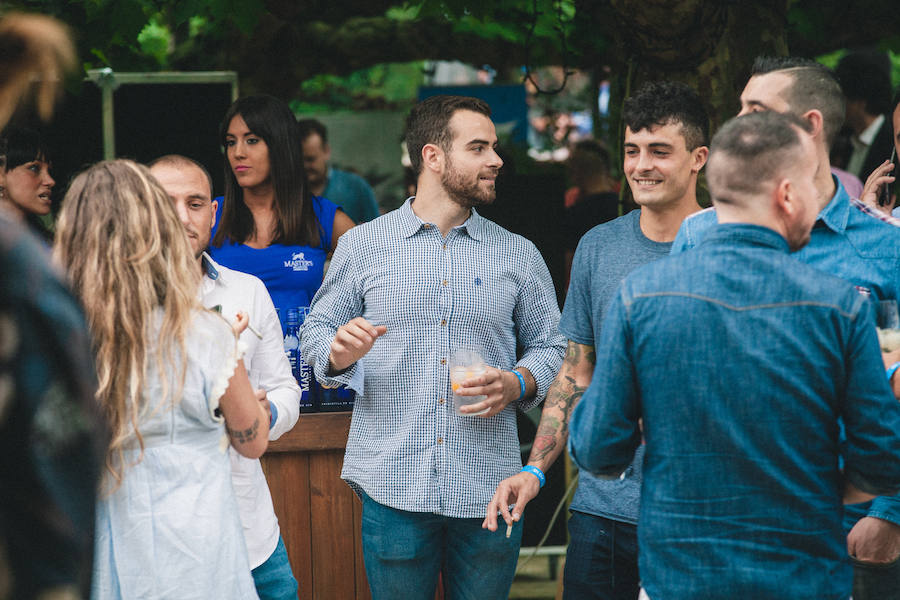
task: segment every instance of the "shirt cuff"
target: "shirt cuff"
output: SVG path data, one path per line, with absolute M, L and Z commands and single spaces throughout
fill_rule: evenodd
M 278 417 L 278 411 L 277 407 L 273 401 L 268 400 L 270 408 L 270 413 L 271 413 L 269 429 L 271 430 L 273 428 Z
M 867 516 L 874 517 L 893 523 L 900 526 L 900 497 L 896 496 L 879 496 L 872 501 Z
M 330 365 L 328 357 L 331 349 L 326 346 L 324 356 L 318 356 L 316 362 L 313 366 L 314 373 L 318 382 L 325 387 L 334 388 L 343 386 L 348 388 L 361 395 L 364 387 L 364 371 L 363 364 L 361 359 L 349 367 L 339 375 L 333 376 L 327 375 L 327 371 Z

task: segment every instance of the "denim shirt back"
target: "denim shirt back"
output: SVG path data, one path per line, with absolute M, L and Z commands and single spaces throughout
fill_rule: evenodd
M 884 218 L 876 218 L 859 201 L 852 200 L 839 180 L 835 179 L 836 191 L 831 201 L 820 213 L 809 243 L 792 256 L 821 271 L 848 281 L 878 300 L 900 300 L 900 227 Z M 715 210 L 709 209 L 685 218 L 671 250 L 673 255 L 697 246 L 717 225 Z M 871 502 L 845 506 L 845 530 L 849 530 L 860 518 L 867 516 L 880 518 L 900 525 L 900 496 L 882 496 Z
M 669 257 L 636 270 L 626 279 L 605 320 L 593 381 L 571 418 L 570 451 L 577 465 L 598 475 L 614 476 L 627 465 L 642 436 L 637 423 L 641 417 L 646 441 L 639 533 L 641 579 L 650 597 L 673 599 L 702 597 L 714 589 L 717 597 L 848 598 L 852 579 L 842 527 L 839 419 L 846 421 L 845 474 L 852 483 L 872 493 L 893 493 L 900 484 L 900 409 L 885 380 L 869 302 L 849 284 L 808 267 L 789 256 L 786 241 L 773 231 L 752 225 L 721 225 L 710 231 L 696 251 Z

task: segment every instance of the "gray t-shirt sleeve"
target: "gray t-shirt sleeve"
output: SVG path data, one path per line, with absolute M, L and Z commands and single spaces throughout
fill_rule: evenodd
M 579 243 L 573 259 L 569 288 L 566 298 L 559 327 L 561 332 L 567 339 L 580 344 L 593 346 L 594 340 L 592 323 L 591 286 L 591 264 L 594 258 L 591 248 L 594 244 L 586 234 Z

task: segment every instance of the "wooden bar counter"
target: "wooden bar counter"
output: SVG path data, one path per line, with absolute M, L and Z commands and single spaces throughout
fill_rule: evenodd
M 372 600 L 365 573 L 360 537 L 361 519 L 361 502 L 346 483 L 339 478 L 351 420 L 351 412 L 301 414 L 296 426 L 278 440 L 271 442 L 261 461 L 270 489 L 281 532 L 299 589 L 298 595 L 301 600 Z M 444 600 L 440 577 L 434 600 Z
M 302 414 L 296 426 L 289 432 L 270 444 L 268 450 L 261 460 L 271 492 L 275 510 L 302 600 L 367 600 L 371 598 L 364 570 L 360 536 L 361 503 L 346 483 L 339 478 L 350 424 L 351 412 Z

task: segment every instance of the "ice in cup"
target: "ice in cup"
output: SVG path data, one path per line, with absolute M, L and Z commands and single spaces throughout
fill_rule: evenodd
M 459 415 L 466 416 L 474 416 L 486 413 L 490 409 L 485 409 L 475 413 L 460 413 L 460 407 L 481 402 L 486 399 L 486 395 L 468 396 L 460 396 L 455 393 L 463 381 L 485 374 L 487 368 L 481 356 L 473 350 L 467 349 L 459 349 L 451 355 L 449 364 L 451 387 L 453 392 L 454 408 Z
M 876 307 L 876 321 L 878 337 L 881 348 L 883 352 L 890 352 L 900 348 L 900 314 L 898 314 L 898 301 L 892 300 L 880 300 Z

